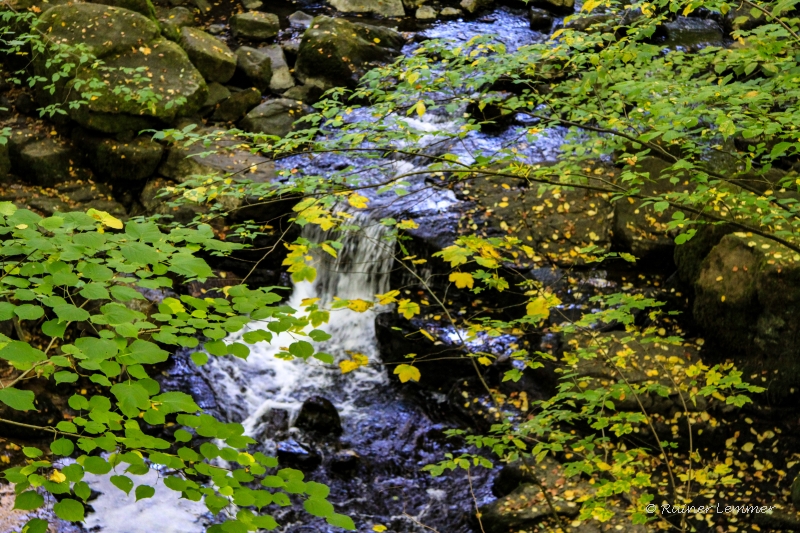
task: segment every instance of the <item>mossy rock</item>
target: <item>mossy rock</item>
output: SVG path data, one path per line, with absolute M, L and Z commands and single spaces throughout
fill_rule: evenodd
M 7 176 L 11 168 L 11 162 L 9 152 L 8 143 L 3 143 L 5 144 L 0 144 L 0 180 L 4 180 Z
M 324 16 L 314 18 L 311 27 L 304 34 L 299 48 L 295 71 L 298 78 L 305 83 L 327 88 L 339 86 L 354 86 L 371 64 L 388 60 L 400 53 L 405 41 L 401 34 L 391 29 L 356 23 Z
M 162 157 L 164 150 L 163 146 L 147 137 L 136 137 L 129 141 L 122 141 L 110 138 L 103 138 L 79 129 L 73 136 L 73 141 L 83 149 L 87 162 L 94 172 L 96 180 L 118 184 L 124 187 L 142 181 L 155 174 Z
M 257 12 L 235 14 L 230 20 L 230 26 L 234 36 L 255 41 L 262 41 L 270 39 L 276 36 L 280 30 L 280 21 L 276 14 Z
M 200 109 L 207 97 L 207 86 L 202 76 L 192 64 L 183 49 L 173 42 L 160 38 L 149 45 L 110 56 L 105 59 L 106 65 L 112 69 L 106 77 L 102 71 L 81 69 L 76 78 L 82 82 L 102 84 L 106 86 L 96 98 L 72 111 L 71 117 L 83 126 L 109 133 L 140 129 L 142 125 L 154 122 L 169 123 L 178 117 L 190 115 Z M 138 68 L 144 69 L 138 80 L 133 80 L 123 71 Z M 146 101 L 137 97 L 144 91 L 150 92 L 150 98 Z
M 265 91 L 269 89 L 273 74 L 272 67 L 272 60 L 264 51 L 251 47 L 243 46 L 236 50 L 237 63 L 237 67 L 241 75 L 250 83 L 261 91 Z
M 215 81 L 221 83 L 227 82 L 234 74 L 236 67 L 236 56 L 224 42 L 199 29 L 191 27 L 182 27 L 179 44 L 186 52 L 190 60 L 207 81 Z
M 151 0 L 93 0 L 93 3 L 122 8 L 140 13 L 155 21 L 157 20 L 157 16 L 155 8 Z
M 372 13 L 386 17 L 401 17 L 405 16 L 405 12 L 402 0 L 329 0 L 330 4 L 339 11 L 347 13 Z
M 295 122 L 311 112 L 311 108 L 299 101 L 282 98 L 268 101 L 252 109 L 240 123 L 240 127 L 246 131 L 283 137 L 295 129 Z

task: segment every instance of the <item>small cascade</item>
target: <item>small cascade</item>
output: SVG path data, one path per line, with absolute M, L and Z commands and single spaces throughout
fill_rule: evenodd
M 246 360 L 230 357 L 213 359 L 204 369 L 224 417 L 231 421 L 240 421 L 245 427 L 247 434 L 258 439 L 261 422 L 274 409 L 285 410 L 292 422 L 306 398 L 314 394 L 324 395 L 332 401 L 343 418 L 357 416 L 356 402 L 360 392 L 387 383 L 375 342 L 374 326 L 375 310 L 359 313 L 346 309 L 331 310 L 329 323 L 319 327 L 331 335 L 331 339 L 317 346 L 318 350 L 331 354 L 338 361 L 349 358 L 350 353 L 360 353 L 368 357 L 371 364 L 358 370 L 356 375 L 343 375 L 337 365 L 327 365 L 315 360 L 281 360 L 274 356 L 285 346 L 297 339 L 287 332 L 276 335 L 272 342 L 251 346 L 251 353 Z M 321 306 L 328 305 L 334 298 L 372 300 L 374 295 L 387 290 L 389 274 L 393 260 L 393 243 L 385 241 L 386 227 L 364 218 L 353 222 L 363 227 L 346 235 L 335 259 L 325 252 L 315 253 L 317 276 L 314 282 L 302 282 L 296 285 L 286 305 L 299 309 L 305 299 L 319 298 Z M 316 227 L 306 227 L 303 236 L 313 242 L 321 242 L 330 237 Z M 238 340 L 246 331 L 242 331 L 228 340 Z

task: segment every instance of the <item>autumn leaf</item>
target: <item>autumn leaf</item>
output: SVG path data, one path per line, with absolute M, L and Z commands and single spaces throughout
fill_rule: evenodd
M 122 229 L 123 225 L 122 221 L 116 218 L 108 213 L 104 211 L 97 210 L 92 208 L 92 209 L 87 210 L 87 215 L 99 221 L 104 225 L 114 229 Z
M 548 318 L 550 313 L 548 304 L 547 299 L 542 297 L 538 297 L 527 304 L 526 309 L 526 314 L 530 316 L 534 316 Z
M 418 101 L 415 107 L 416 113 L 417 111 L 418 116 L 422 117 L 424 115 L 426 111 L 426 107 L 423 101 L 421 100 L 419 101 Z
M 406 319 L 410 319 L 414 316 L 420 313 L 420 307 L 418 304 L 407 299 L 403 299 L 399 301 L 398 310 Z
M 378 305 L 386 305 L 397 301 L 396 297 L 400 295 L 400 290 L 392 290 L 388 292 L 383 294 L 377 294 L 375 295 L 378 300 Z
M 359 313 L 363 313 L 369 309 L 374 305 L 370 302 L 360 299 L 352 299 L 354 300 L 349 300 L 347 304 L 347 308 Z
M 449 281 L 455 283 L 456 287 L 460 289 L 467 287 L 471 289 L 474 285 L 474 279 L 471 273 L 456 272 L 452 272 L 449 277 Z
M 348 198 L 348 203 L 353 207 L 360 209 L 366 208 L 368 203 L 368 198 L 365 197 L 356 193 L 352 193 Z
M 406 383 L 410 380 L 417 382 L 420 380 L 421 375 L 419 369 L 412 365 L 404 364 L 397 366 L 394 371 L 394 374 L 397 375 L 402 383 Z

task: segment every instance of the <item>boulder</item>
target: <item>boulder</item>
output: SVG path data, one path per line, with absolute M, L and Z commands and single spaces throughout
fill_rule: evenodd
M 533 0 L 532 6 L 549 11 L 558 15 L 567 15 L 573 13 L 575 9 L 574 0 Z
M 237 64 L 237 68 L 241 74 L 254 86 L 260 90 L 265 91 L 269 89 L 272 78 L 272 62 L 269 56 L 261 50 L 245 46 L 243 46 L 236 50 Z
M 454 19 L 461 17 L 464 13 L 459 9 L 451 7 L 445 7 L 440 13 L 440 17 L 445 20 Z
M 694 317 L 712 346 L 720 349 L 727 355 L 738 355 L 757 368 L 770 371 L 780 369 L 779 380 L 785 384 L 795 386 L 800 383 L 800 366 L 796 362 L 800 353 L 800 324 L 796 319 L 800 311 L 800 254 L 762 237 L 740 232 L 725 235 L 704 260 L 694 284 L 695 292 Z
M 207 81 L 225 83 L 233 76 L 237 64 L 236 57 L 227 45 L 223 41 L 196 28 L 186 26 L 181 29 L 181 35 L 179 43 L 186 52 L 192 63 Z
M 155 8 L 150 0 L 94 0 L 94 3 L 122 8 L 137 12 L 150 18 L 156 21 L 156 12 Z
M 101 71 L 82 69 L 75 78 L 83 82 L 106 85 L 106 90 L 101 89 L 98 97 L 70 112 L 72 118 L 84 127 L 108 133 L 143 129 L 154 124 L 170 123 L 180 116 L 186 116 L 198 111 L 207 98 L 207 86 L 201 74 L 196 70 L 183 50 L 176 44 L 165 39 L 158 39 L 147 46 L 104 57 L 105 65 L 112 69 L 107 75 Z M 120 85 L 144 95 L 143 99 L 128 99 L 127 90 L 115 94 L 114 89 Z M 124 70 L 143 67 L 145 76 L 138 80 L 131 80 Z M 160 100 L 147 98 L 147 93 L 164 96 Z
M 308 105 L 312 105 L 319 101 L 323 94 L 323 90 L 317 86 L 311 85 L 300 85 L 293 87 L 283 93 L 284 98 L 300 101 Z
M 626 250 L 638 257 L 654 256 L 672 253 L 675 245 L 674 240 L 675 232 L 666 226 L 672 218 L 673 210 L 667 209 L 658 214 L 651 205 L 642 208 L 642 200 L 631 198 L 623 198 L 614 203 L 614 240 Z M 658 157 L 648 156 L 636 164 L 635 171 L 644 174 L 644 182 L 640 187 L 640 194 L 647 197 L 663 194 L 675 190 L 676 186 L 671 183 L 670 176 L 664 175 L 664 170 L 671 165 Z
M 277 457 L 280 464 L 307 472 L 315 470 L 322 462 L 322 457 L 319 452 L 309 445 L 305 445 L 300 443 L 294 439 L 289 439 L 279 443 L 277 447 Z
M 565 25 L 565 28 L 577 31 L 588 33 L 607 32 L 613 29 L 612 23 L 618 20 L 618 17 L 612 14 L 600 13 L 572 17 Z
M 170 206 L 168 203 L 176 199 L 174 195 L 162 196 L 162 192 L 167 191 L 176 185 L 175 182 L 160 177 L 156 177 L 146 183 L 141 193 L 139 200 L 148 215 L 158 214 L 172 217 L 174 221 L 185 223 L 192 221 L 196 215 L 208 210 L 195 204 L 189 204 L 183 203 L 179 206 Z
M 545 32 L 551 30 L 553 23 L 553 17 L 548 11 L 533 7 L 529 11 L 530 28 L 533 30 Z
M 7 176 L 11 169 L 11 161 L 9 153 L 9 148 L 7 143 L 2 143 L 4 144 L 0 144 L 0 181 L 5 180 Z
M 664 45 L 673 48 L 679 47 L 692 50 L 708 46 L 723 46 L 723 35 L 720 27 L 715 21 L 693 17 L 683 17 L 679 16 L 673 21 L 665 23 L 663 27 L 666 34 Z
M 295 71 L 296 76 L 303 82 L 326 88 L 338 86 L 354 86 L 370 64 L 390 59 L 399 53 L 405 41 L 401 34 L 393 30 L 324 16 L 315 18 L 311 27 L 304 34 L 299 48 Z
M 295 129 L 295 122 L 312 111 L 309 107 L 298 101 L 281 98 L 265 102 L 250 111 L 240 123 L 240 127 L 246 131 L 283 137 Z
M 270 13 L 256 12 L 249 12 L 237 14 L 231 17 L 230 22 L 231 31 L 235 37 L 242 38 L 254 41 L 262 41 L 270 39 L 276 36 L 280 29 L 280 24 L 278 16 Z
M 477 12 L 488 8 L 493 5 L 493 0 L 461 0 L 460 5 L 463 10 L 469 14 L 473 14 Z
M 94 172 L 96 180 L 115 183 L 125 186 L 145 180 L 155 173 L 161 160 L 164 150 L 162 145 L 144 136 L 125 142 L 110 138 L 103 138 L 92 135 L 84 131 L 78 130 L 73 135 L 76 144 L 81 147 L 87 162 Z
M 264 182 L 273 180 L 276 176 L 273 162 L 263 157 L 238 148 L 239 144 L 236 140 L 228 137 L 224 131 L 217 131 L 216 141 L 212 142 L 209 146 L 205 146 L 201 143 L 196 143 L 188 147 L 178 144 L 171 146 L 167 151 L 167 155 L 159 169 L 161 175 L 177 182 L 182 182 L 196 175 L 211 175 L 220 176 L 233 175 L 237 179 L 245 179 L 257 182 Z M 213 150 L 215 153 L 202 157 L 193 157 L 197 154 Z M 209 129 L 197 129 L 196 133 L 203 134 L 214 133 Z
M 435 20 L 437 16 L 436 10 L 430 6 L 423 6 L 418 7 L 415 13 L 416 19 L 421 20 Z
M 255 88 L 251 88 L 232 93 L 230 97 L 219 104 L 213 114 L 211 119 L 226 122 L 234 122 L 239 120 L 246 115 L 249 111 L 260 103 L 262 98 L 259 90 Z
M 167 38 L 176 42 L 180 40 L 181 36 L 181 28 L 189 26 L 193 26 L 195 22 L 194 15 L 190 10 L 184 7 L 175 7 L 170 10 L 165 18 L 161 19 L 161 27 L 162 35 Z
M 340 417 L 337 410 L 330 400 L 321 396 L 313 396 L 305 400 L 294 424 L 298 428 L 324 436 L 338 436 L 342 434 L 342 427 Z
M 291 27 L 295 28 L 306 29 L 310 27 L 314 17 L 301 11 L 297 11 L 288 17 L 289 22 Z
M 204 114 L 214 110 L 216 106 L 231 96 L 231 92 L 228 88 L 217 82 L 208 83 L 208 94 L 206 100 L 203 105 Z
M 261 46 L 258 50 L 266 55 L 270 60 L 272 75 L 269 83 L 269 87 L 272 91 L 279 92 L 293 87 L 295 84 L 283 50 L 280 45 Z
M 252 11 L 257 10 L 263 7 L 263 2 L 260 0 L 243 0 L 243 4 L 246 9 Z
M 59 183 L 80 177 L 84 174 L 79 165 L 80 161 L 79 155 L 73 146 L 69 143 L 51 138 L 47 137 L 27 143 L 19 152 L 19 157 L 14 161 L 13 170 L 15 174 L 21 177 L 26 181 L 45 187 L 51 187 Z
M 405 12 L 402 0 L 328 0 L 331 5 L 339 11 L 346 13 L 373 13 L 380 16 L 389 17 L 401 17 L 405 16 Z

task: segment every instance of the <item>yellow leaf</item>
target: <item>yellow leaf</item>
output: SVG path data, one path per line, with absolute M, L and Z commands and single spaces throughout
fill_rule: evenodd
M 393 290 L 383 294 L 379 294 L 375 295 L 379 300 L 377 305 L 386 305 L 392 303 L 396 301 L 396 297 L 400 295 L 400 290 Z
M 123 225 L 122 221 L 114 217 L 106 212 L 97 210 L 92 208 L 87 211 L 87 215 L 99 221 L 104 225 L 116 229 L 122 229 Z
M 377 524 L 373 526 L 372 530 L 378 533 L 381 533 L 387 531 L 387 527 L 381 524 Z
M 425 114 L 426 110 L 426 106 L 422 100 L 421 100 L 419 101 L 418 101 L 415 107 L 417 114 L 421 117 Z
M 418 382 L 421 376 L 419 369 L 418 369 L 412 365 L 404 364 L 397 366 L 394 371 L 394 374 L 398 375 L 401 382 L 405 383 L 411 380 Z
M 301 306 L 304 307 L 308 307 L 312 305 L 313 305 L 321 299 L 319 298 L 306 298 L 301 301 Z
M 348 203 L 352 206 L 359 209 L 366 208 L 369 199 L 356 193 L 352 193 L 348 198 Z
M 377 37 L 372 40 L 377 44 L 378 44 L 382 41 Z
M 492 365 L 490 364 L 492 363 L 491 359 L 485 356 L 483 356 L 478 358 L 478 362 L 483 365 L 486 366 Z
M 467 287 L 471 289 L 474 285 L 474 279 L 471 273 L 456 272 L 452 272 L 449 277 L 449 281 L 454 282 L 457 288 L 461 289 Z
M 419 227 L 417 223 L 412 220 L 407 219 L 407 220 L 400 221 L 397 225 L 397 228 L 402 230 L 409 229 L 415 229 Z
M 694 12 L 694 7 L 692 4 L 688 4 L 685 8 L 683 12 L 683 16 L 685 17 L 689 15 L 693 10 Z
M 399 301 L 398 310 L 406 319 L 410 319 L 414 316 L 420 313 L 420 308 L 418 304 L 407 299 L 403 299 Z
M 324 243 L 320 245 L 322 249 L 330 255 L 335 258 L 337 258 L 337 253 L 335 249 L 331 246 L 325 243 Z
M 749 453 L 750 452 L 752 451 L 754 447 L 754 443 L 750 442 L 747 443 L 746 443 L 742 446 L 742 450 Z
M 363 354 L 359 353 L 354 353 L 352 356 L 354 362 L 356 362 L 359 366 L 363 366 L 367 365 L 369 361 L 367 356 Z
M 526 309 L 526 314 L 532 316 L 548 318 L 550 313 L 549 309 L 548 300 L 545 298 L 540 296 L 535 299 L 527 304 Z
M 435 341 L 434 337 L 428 332 L 426 330 L 422 329 L 418 330 L 427 338 L 432 341 Z
M 53 471 L 50 476 L 50 480 L 56 483 L 60 483 L 66 480 L 66 477 L 63 473 L 58 470 L 53 470 Z
M 348 300 L 347 307 L 353 311 L 361 313 L 366 311 L 371 308 L 373 304 L 364 300 L 360 299 Z
M 339 365 L 342 373 L 345 374 L 357 369 L 360 365 L 356 362 L 351 360 L 344 360 L 339 363 Z
M 589 13 L 602 4 L 602 0 L 587 0 L 583 5 L 582 7 L 582 11 Z

